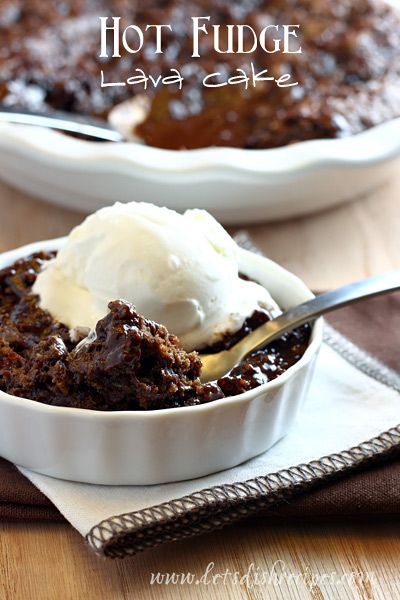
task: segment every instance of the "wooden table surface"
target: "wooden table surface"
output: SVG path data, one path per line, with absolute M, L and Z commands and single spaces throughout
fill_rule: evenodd
M 400 599 L 400 526 L 399 522 L 329 523 L 271 526 L 260 518 L 234 525 L 222 531 L 164 546 L 125 561 L 109 561 L 96 557 L 85 545 L 80 535 L 67 524 L 0 523 L 0 600 L 68 600 L 173 598 L 250 599 L 272 598 L 293 599 Z M 321 289 L 346 283 L 353 279 L 400 267 L 400 167 L 399 176 L 368 197 L 323 213 L 291 221 L 248 228 L 258 245 L 272 258 L 298 274 L 312 287 Z M 0 251 L 33 241 L 63 235 L 83 218 L 80 214 L 41 203 L 0 184 Z M 200 584 L 151 584 L 151 573 L 194 573 L 200 578 L 208 570 L 219 577 L 207 584 L 203 578 Z M 254 571 L 259 574 L 259 585 L 254 579 Z M 235 582 L 234 572 L 244 579 Z

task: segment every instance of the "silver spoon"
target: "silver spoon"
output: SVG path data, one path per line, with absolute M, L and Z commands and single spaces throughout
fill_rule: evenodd
M 7 123 L 11 123 L 42 127 L 83 135 L 100 141 L 119 142 L 125 141 L 124 135 L 106 122 L 99 119 L 57 111 L 47 114 L 33 112 L 25 109 L 17 109 L 0 106 L 0 122 Z
M 247 335 L 230 349 L 214 354 L 200 355 L 202 364 L 201 381 L 206 382 L 218 379 L 227 373 L 250 353 L 265 346 L 283 334 L 326 313 L 340 308 L 352 303 L 400 289 L 400 271 L 395 271 L 361 280 L 337 289 L 325 293 L 292 308 L 266 323 Z

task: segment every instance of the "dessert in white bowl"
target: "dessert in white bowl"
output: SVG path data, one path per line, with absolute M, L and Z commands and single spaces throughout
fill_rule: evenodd
M 0 177 L 31 195 L 88 213 L 108 204 L 110 198 L 129 203 L 133 192 L 142 199 L 162 198 L 162 203 L 176 210 L 200 206 L 228 224 L 277 219 L 309 213 L 362 195 L 385 182 L 396 170 L 395 160 L 400 156 L 399 47 L 399 3 L 370 0 L 333 0 L 323 3 L 318 0 L 304 0 L 294 3 L 261 0 L 237 5 L 233 1 L 185 3 L 172 0 L 138 4 L 107 0 L 103 13 L 123 16 L 122 34 L 127 22 L 150 23 L 156 13 L 158 23 L 171 22 L 174 32 L 168 37 L 164 54 L 140 53 L 96 62 L 99 46 L 99 1 L 69 0 L 48 10 L 38 1 L 27 10 L 20 10 L 21 0 L 8 1 L 2 31 L 5 37 L 0 98 L 2 105 L 45 111 L 60 109 L 86 115 L 106 116 L 134 94 L 143 92 L 142 86 L 113 86 L 100 89 L 99 74 L 104 69 L 106 81 L 126 81 L 136 66 L 155 76 L 168 74 L 171 66 L 184 67 L 186 80 L 180 98 L 160 85 L 141 133 L 148 145 L 133 143 L 94 143 L 47 130 L 0 123 Z M 298 40 L 305 50 L 300 54 L 213 54 L 207 36 L 203 36 L 202 59 L 192 59 L 188 64 L 191 15 L 202 14 L 206 5 L 211 24 L 239 24 L 249 20 L 256 29 L 268 24 L 273 36 L 277 33 L 271 23 L 300 23 Z M 256 70 L 267 67 L 274 76 L 290 71 L 299 85 L 274 91 L 267 82 L 247 91 L 236 85 L 208 90 L 190 79 L 206 69 L 228 71 L 245 61 L 248 68 L 254 57 Z M 203 149 L 166 150 L 171 147 Z
M 204 385 L 200 383 L 201 355 L 184 349 L 173 332 L 137 313 L 127 299 L 111 297 L 110 312 L 101 318 L 87 338 L 79 339 L 79 330 L 66 326 L 40 307 L 40 298 L 31 293 L 40 287 L 40 278 L 60 266 L 51 251 L 70 252 L 71 239 L 37 243 L 0 257 L 2 295 L 0 373 L 0 453 L 16 463 L 53 476 L 82 481 L 111 484 L 149 484 L 194 477 L 232 466 L 265 450 L 284 435 L 293 421 L 306 392 L 316 354 L 321 341 L 321 324 L 318 320 L 313 327 L 288 336 L 253 356 L 222 380 Z M 285 308 L 310 298 L 312 294 L 298 279 L 267 259 L 235 247 L 236 277 L 227 278 L 226 285 L 236 285 L 240 271 L 243 290 L 248 283 L 249 296 L 257 301 L 248 307 L 266 320 L 278 305 Z M 222 335 L 218 344 L 231 342 L 239 332 L 244 336 L 253 316 L 249 313 L 236 322 L 237 331 Z M 205 217 L 207 232 L 219 232 L 219 225 Z M 225 232 L 223 238 L 229 248 L 232 242 Z M 104 240 L 100 234 L 97 239 L 100 249 Z M 79 326 L 92 326 L 87 321 Z M 124 264 L 119 256 L 116 264 Z M 107 306 L 98 309 L 107 313 Z

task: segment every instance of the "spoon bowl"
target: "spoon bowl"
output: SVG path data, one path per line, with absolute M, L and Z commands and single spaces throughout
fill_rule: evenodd
M 312 299 L 291 308 L 277 317 L 269 321 L 249 334 L 229 349 L 213 354 L 201 355 L 202 364 L 201 381 L 207 382 L 219 379 L 227 373 L 250 353 L 262 348 L 277 338 L 301 325 L 327 313 L 345 306 L 362 300 L 394 291 L 400 290 L 400 271 L 394 271 L 358 281 L 320 295 Z

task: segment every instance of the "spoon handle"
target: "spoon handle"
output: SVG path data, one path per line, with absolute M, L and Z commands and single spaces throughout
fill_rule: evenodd
M 380 295 L 400 289 L 400 271 L 392 271 L 355 282 L 345 286 L 322 294 L 290 309 L 248 335 L 250 348 L 246 348 L 245 353 L 258 349 L 278 336 L 320 316 L 358 301 Z
M 23 109 L 22 110 L 0 106 L 0 122 L 43 127 L 86 136 L 96 140 L 118 142 L 124 141 L 122 135 L 107 124 L 107 122 L 89 117 L 84 117 L 58 111 L 48 114 L 37 113 Z

